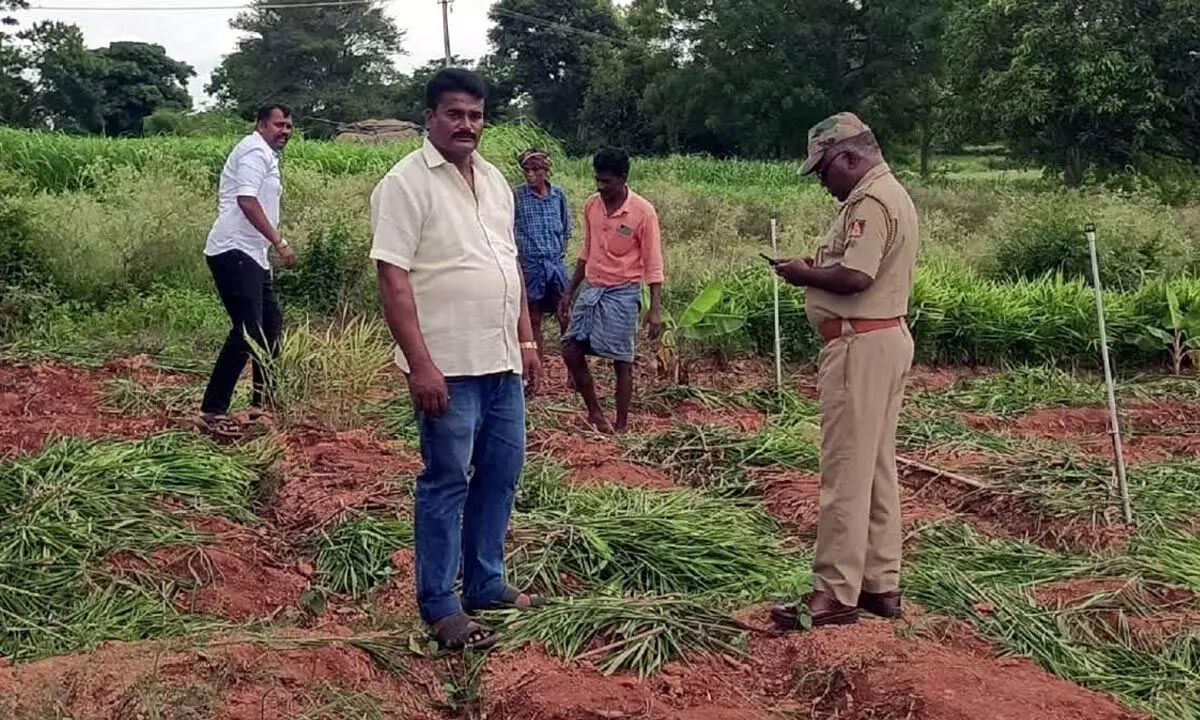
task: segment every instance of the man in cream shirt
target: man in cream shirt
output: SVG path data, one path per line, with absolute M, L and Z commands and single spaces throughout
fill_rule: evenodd
M 235 435 L 239 429 L 228 413 L 233 393 L 248 358 L 253 360 L 253 414 L 257 414 L 269 400 L 269 384 L 266 372 L 257 358 L 252 355 L 247 336 L 270 355 L 276 354 L 283 323 L 273 287 L 268 252 L 274 246 L 286 267 L 296 264 L 295 253 L 278 233 L 283 188 L 278 155 L 289 141 L 292 130 L 292 112 L 283 105 L 270 105 L 259 111 L 254 132 L 238 143 L 228 157 L 219 179 L 218 215 L 209 234 L 204 252 L 217 289 L 232 325 L 214 367 L 201 404 L 201 427 L 218 435 Z
M 515 243 L 513 194 L 502 173 L 475 152 L 483 130 L 485 87 L 478 75 L 462 69 L 446 69 L 435 75 L 426 88 L 426 139 L 422 148 L 401 159 L 376 187 L 371 198 L 374 239 L 370 257 L 377 262 L 382 309 L 397 345 L 396 362 L 406 375 L 419 429 L 424 469 L 417 479 L 414 529 L 415 535 L 417 600 L 421 614 L 445 649 L 484 648 L 497 641 L 495 632 L 469 618 L 475 611 L 501 607 L 528 608 L 542 599 L 507 585 L 503 573 L 504 543 L 517 482 L 524 463 L 525 431 L 524 383 L 532 392 L 540 374 L 537 346 L 533 339 Z M 461 600 L 454 592 L 459 565 L 464 586 Z

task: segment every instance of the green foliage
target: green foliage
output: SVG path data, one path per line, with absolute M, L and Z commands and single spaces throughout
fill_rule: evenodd
M 915 402 L 924 407 L 1010 415 L 1026 412 L 1037 407 L 1058 406 L 1077 406 L 1101 403 L 1104 398 L 1103 386 L 1095 381 L 1084 380 L 1059 368 L 1034 366 L 1017 368 L 959 382 L 954 387 L 918 397 Z
M 165 597 L 132 578 L 118 573 L 106 562 L 114 552 L 146 554 L 163 545 L 201 542 L 156 500 L 165 495 L 184 501 L 194 511 L 227 514 L 246 521 L 252 488 L 273 457 L 268 453 L 248 450 L 243 456 L 226 455 L 213 445 L 192 436 L 174 434 L 155 437 L 135 443 L 91 443 L 77 439 L 62 440 L 47 447 L 42 454 L 0 464 L 0 613 L 7 629 L 0 639 L 0 652 L 15 659 L 29 659 L 90 648 L 107 639 L 133 640 L 184 632 L 194 624 L 178 616 L 170 605 L 170 586 Z
M 597 668 L 606 675 L 626 669 L 642 677 L 657 673 L 668 662 L 701 651 L 737 657 L 745 653 L 745 636 L 728 617 L 699 602 L 676 596 L 621 597 L 601 595 L 558 602 L 535 613 L 519 617 L 512 613 L 504 635 L 505 646 L 514 648 L 529 642 L 542 643 L 549 652 L 569 660 L 585 657 L 599 657 Z M 595 649 L 588 648 L 596 637 L 605 638 L 605 644 Z
M 191 66 L 168 57 L 163 46 L 137 42 L 115 42 L 104 48 L 92 49 L 85 48 L 82 33 L 77 26 L 55 22 L 41 22 L 21 36 L 31 44 L 30 52 L 39 75 L 39 99 L 53 127 L 67 131 L 124 136 L 141 134 L 143 119 L 159 108 L 188 109 L 192 104 L 186 89 L 187 81 L 196 74 Z
M 1031 202 L 1027 199 L 998 217 L 993 230 L 999 235 L 986 274 L 997 279 L 1034 279 L 1050 273 L 1060 272 L 1067 277 L 1092 281 L 1089 248 L 1082 229 L 1093 221 L 1101 229 L 1098 235 L 1098 252 L 1102 285 L 1133 290 L 1145 277 L 1160 277 L 1169 269 L 1195 267 L 1196 253 L 1181 237 L 1169 209 L 1150 202 L 1133 202 L 1120 206 L 1088 198 L 1059 194 L 1045 194 Z
M 188 112 L 176 109 L 160 108 L 144 118 L 142 125 L 142 136 L 166 135 L 180 137 L 216 137 L 223 138 L 239 136 L 248 132 L 251 123 L 230 112 L 220 110 L 199 112 Z
M 317 564 L 318 577 L 325 588 L 337 593 L 361 596 L 378 587 L 389 579 L 395 571 L 391 558 L 395 551 L 412 543 L 412 527 L 405 521 L 380 519 L 366 514 L 344 518 L 331 530 L 322 533 Z
M 1172 141 L 1195 136 L 1194 120 L 1183 121 L 1183 115 L 1195 110 L 1195 99 L 1170 92 L 1169 85 L 1177 77 L 1179 57 L 1200 38 L 1200 28 L 1193 22 L 1180 22 L 1181 14 L 1194 16 L 1195 6 L 1104 0 L 1083 5 L 1057 0 L 1022 3 L 1000 3 L 972 0 L 957 4 L 950 34 L 950 66 L 959 96 L 979 98 L 980 114 L 1014 152 L 1062 174 L 1068 187 L 1081 185 L 1090 169 L 1107 172 L 1135 165 L 1143 155 L 1172 146 Z
M 591 587 L 605 587 L 615 592 L 686 593 L 711 597 L 717 602 L 763 599 L 774 594 L 795 594 L 807 579 L 807 569 L 797 557 L 782 551 L 773 521 L 760 510 L 744 507 L 690 491 L 653 491 L 611 486 L 593 490 L 571 489 L 552 478 L 542 478 L 540 489 L 527 491 L 511 528 L 514 584 L 561 593 L 566 575 Z
M 346 308 L 370 266 L 363 261 L 369 251 L 369 239 L 358 235 L 345 221 L 335 220 L 330 226 L 322 228 L 305 243 L 297 268 L 280 270 L 276 279 L 276 287 L 282 302 L 293 307 L 300 307 L 331 316 Z
M 605 38 L 620 39 L 621 33 L 611 0 L 500 0 L 488 12 L 494 23 L 488 37 L 495 49 L 494 60 L 504 65 L 515 90 L 528 95 L 535 117 L 558 137 L 573 138 L 579 136 L 578 119 L 590 81 L 590 62 L 612 52 L 614 43 Z
M 340 123 L 388 114 L 389 85 L 397 76 L 391 57 L 401 53 L 403 34 L 385 13 L 382 1 L 322 6 L 299 0 L 257 0 L 230 22 L 231 27 L 243 34 L 235 51 L 225 56 L 205 90 L 236 109 L 240 116 L 251 119 L 259 107 L 271 102 L 283 102 L 293 109 L 297 123 L 312 137 L 328 137 Z M 280 4 L 297 7 L 275 9 Z

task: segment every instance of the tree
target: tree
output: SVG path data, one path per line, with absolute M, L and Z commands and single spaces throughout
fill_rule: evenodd
M 29 8 L 26 0 L 0 0 L 0 124 L 31 125 L 34 121 L 36 114 L 35 88 L 33 84 L 25 75 L 30 68 L 30 60 L 22 48 L 16 44 L 16 37 L 6 30 L 19 24 L 15 17 L 6 13 Z
M 100 60 L 102 71 L 100 80 L 101 98 L 101 111 L 105 135 L 141 135 L 143 119 L 160 109 L 175 110 L 186 110 L 191 108 L 191 100 L 185 85 L 196 73 L 190 65 L 170 58 L 161 45 L 134 42 L 116 42 L 95 52 Z
M 370 0 L 360 4 L 317 6 L 304 0 L 256 0 L 250 9 L 231 20 L 231 26 L 247 34 L 238 41 L 236 51 L 224 58 L 205 90 L 249 118 L 260 105 L 280 101 L 293 107 L 300 126 L 313 135 L 331 135 L 338 123 L 387 114 L 394 96 L 394 85 L 400 78 L 391 59 L 402 52 L 403 33 L 384 13 L 381 2 Z
M 68 132 L 99 133 L 104 132 L 104 119 L 101 107 L 103 71 L 103 58 L 85 48 L 82 32 L 76 25 L 51 21 L 39 22 L 20 36 L 29 43 L 34 66 L 38 74 L 38 99 L 51 126 L 55 129 Z
M 105 48 L 90 50 L 85 47 L 82 33 L 78 26 L 54 22 L 41 22 L 21 35 L 29 42 L 38 76 L 38 99 L 53 127 L 62 131 L 115 135 L 140 135 L 143 119 L 159 109 L 189 109 L 192 103 L 184 85 L 194 72 L 191 66 L 168 57 L 163 46 L 132 42 L 116 42 Z
M 984 0 L 964 0 L 955 17 L 958 29 L 949 34 L 957 94 L 979 96 L 986 117 L 1014 154 L 1061 173 L 1068 188 L 1082 184 L 1089 169 L 1102 174 L 1137 165 L 1140 158 L 1162 146 L 1162 139 L 1187 136 L 1187 121 L 1195 119 L 1195 98 L 1171 93 L 1174 82 L 1188 85 L 1186 70 L 1175 75 L 1165 63 L 1167 55 L 1182 50 L 1178 30 L 1189 26 L 1196 39 L 1196 3 L 1192 0 L 1190 19 L 1159 0 L 1098 0 L 1084 4 L 1068 0 L 1041 0 L 1035 3 L 1003 3 Z M 1200 68 L 1191 68 L 1192 79 Z
M 611 0 L 500 0 L 492 8 L 489 15 L 494 24 L 489 33 L 496 63 L 507 64 L 514 92 L 527 96 L 535 118 L 548 129 L 560 137 L 576 140 L 580 138 L 579 116 L 583 107 L 591 75 L 591 62 L 596 57 L 612 53 L 623 35 Z

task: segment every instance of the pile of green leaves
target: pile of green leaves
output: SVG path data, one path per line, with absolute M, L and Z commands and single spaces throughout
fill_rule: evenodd
M 239 454 L 226 454 L 214 445 L 190 435 L 165 434 L 134 443 L 63 440 L 51 444 L 42 454 L 0 464 L 0 615 L 7 631 L 0 637 L 0 654 L 20 660 L 90 648 L 107 639 L 131 640 L 183 632 L 191 624 L 172 609 L 168 599 L 110 568 L 106 559 L 120 551 L 145 554 L 165 545 L 202 543 L 204 539 L 189 530 L 158 501 L 167 497 L 184 502 L 191 511 L 253 520 L 247 509 L 257 479 L 275 459 L 274 449 L 264 444 L 247 447 Z
M 364 595 L 388 580 L 395 570 L 390 559 L 396 550 L 411 545 L 413 537 L 411 525 L 404 521 L 377 518 L 369 515 L 361 514 L 344 519 L 331 530 L 322 533 L 317 561 L 318 576 L 323 586 L 333 592 L 358 596 Z

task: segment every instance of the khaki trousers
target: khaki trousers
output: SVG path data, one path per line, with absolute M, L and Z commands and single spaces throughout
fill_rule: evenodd
M 822 439 L 818 534 L 813 570 L 815 589 L 831 593 L 843 605 L 856 606 L 860 591 L 880 593 L 899 589 L 902 538 L 899 491 L 895 457 L 895 436 L 906 380 L 913 361 L 913 340 L 906 326 L 901 326 L 860 334 L 848 334 L 825 345 L 818 359 Z

